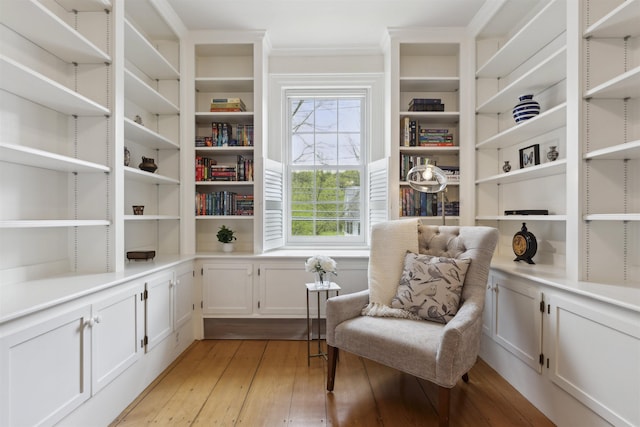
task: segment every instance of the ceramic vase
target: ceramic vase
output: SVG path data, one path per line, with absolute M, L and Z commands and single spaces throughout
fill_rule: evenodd
M 547 159 L 550 161 L 555 161 L 559 157 L 559 153 L 556 146 L 550 146 L 549 150 L 547 153 Z
M 540 113 L 540 106 L 538 102 L 534 100 L 532 93 L 527 95 L 523 95 L 519 97 L 519 102 L 513 109 L 512 113 L 514 119 L 516 123 L 521 123 L 536 116 Z
M 142 158 L 142 162 L 139 166 L 140 169 L 149 172 L 153 173 L 157 170 L 157 166 L 155 163 L 153 158 L 147 158 L 143 156 Z
M 508 172 L 511 170 L 511 166 L 509 162 L 510 161 L 504 161 L 504 165 L 502 166 L 503 172 L 507 173 Z

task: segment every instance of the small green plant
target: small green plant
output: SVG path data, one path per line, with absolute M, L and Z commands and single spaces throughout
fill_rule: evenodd
M 219 242 L 224 243 L 230 243 L 234 240 L 236 240 L 236 237 L 234 235 L 234 231 L 230 229 L 224 225 L 222 225 L 217 233 L 217 237 Z

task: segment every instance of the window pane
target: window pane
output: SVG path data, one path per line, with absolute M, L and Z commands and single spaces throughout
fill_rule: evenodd
M 338 144 L 338 135 L 334 133 L 332 134 L 316 134 L 316 144 L 315 148 L 316 152 L 316 163 L 319 165 L 338 165 L 338 152 L 337 148 Z
M 361 109 L 362 99 L 339 99 L 338 112 L 339 132 L 360 132 L 361 128 Z
M 323 99 L 321 98 L 316 100 L 315 125 L 316 131 L 325 132 L 337 132 L 337 99 Z
M 291 128 L 294 133 L 299 132 L 313 132 L 314 128 L 314 115 L 315 107 L 313 99 L 291 99 L 290 103 L 291 119 Z
M 339 134 L 338 154 L 339 164 L 342 165 L 360 165 L 360 148 L 361 146 L 360 133 L 350 133 L 348 134 Z
M 294 134 L 291 138 L 291 163 L 297 165 L 313 165 L 315 160 L 314 139 L 314 134 Z

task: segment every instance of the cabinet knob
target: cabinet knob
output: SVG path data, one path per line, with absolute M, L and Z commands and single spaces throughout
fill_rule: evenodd
M 97 315 L 93 317 L 88 319 L 85 324 L 90 327 L 92 327 L 101 322 L 101 316 Z

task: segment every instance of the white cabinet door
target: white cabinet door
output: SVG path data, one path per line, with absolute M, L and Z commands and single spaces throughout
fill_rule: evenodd
M 234 263 L 227 262 L 223 263 L 211 263 L 203 265 L 203 315 L 228 314 L 251 314 L 253 310 L 253 294 L 252 290 L 253 286 L 253 265 L 249 263 Z
M 0 422 L 0 426 L 46 426 L 55 424 L 90 397 L 90 373 L 89 369 L 91 333 L 87 326 L 90 320 L 90 307 L 86 306 L 51 318 L 0 339 Z
M 483 331 L 487 336 L 492 337 L 492 331 L 494 307 L 493 301 L 494 289 L 494 281 L 495 279 L 493 274 L 490 274 L 486 287 L 485 296 L 485 302 L 482 319 L 483 323 L 482 327 Z
M 174 329 L 173 312 L 173 298 L 174 276 L 173 269 L 150 276 L 145 283 L 145 312 L 146 316 L 145 323 L 146 351 L 150 350 L 156 345 L 172 333 Z
M 103 300 L 98 301 L 92 305 L 92 317 L 90 321 L 92 328 L 92 394 L 95 394 L 140 358 L 143 352 L 141 341 L 144 335 L 144 303 L 141 297 L 145 287 L 140 283 Z
M 194 308 L 193 296 L 194 276 L 193 266 L 190 263 L 189 265 L 180 269 L 176 273 L 175 300 L 175 329 L 177 330 L 192 319 Z
M 619 308 L 609 309 L 603 304 L 591 301 L 582 303 L 573 298 L 567 298 L 554 294 L 550 299 L 550 330 L 553 352 L 550 356 L 550 377 L 553 382 L 612 424 L 618 426 L 640 426 L 640 334 L 640 314 Z
M 540 374 L 542 370 L 540 359 L 542 352 L 542 312 L 540 306 L 542 299 L 542 293 L 539 288 L 516 278 L 496 275 L 494 283 L 493 316 L 494 327 L 493 336 L 498 343 Z

